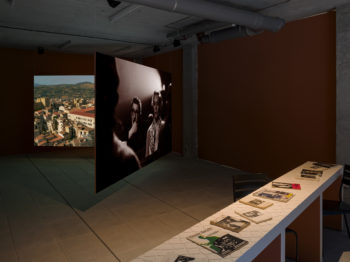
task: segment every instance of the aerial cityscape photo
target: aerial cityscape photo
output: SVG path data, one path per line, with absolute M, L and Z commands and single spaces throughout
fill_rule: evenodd
M 93 75 L 67 75 L 63 76 L 34 76 L 34 146 L 63 146 L 86 147 L 93 147 L 95 143 L 95 102 L 94 79 Z

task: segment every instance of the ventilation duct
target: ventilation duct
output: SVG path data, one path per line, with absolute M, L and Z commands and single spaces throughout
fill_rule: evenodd
M 267 30 L 275 32 L 280 30 L 285 25 L 284 19 L 271 17 L 249 11 L 234 8 L 229 6 L 206 0 L 126 0 L 126 2 L 143 5 L 172 12 L 184 14 L 221 22 L 240 25 L 256 30 Z

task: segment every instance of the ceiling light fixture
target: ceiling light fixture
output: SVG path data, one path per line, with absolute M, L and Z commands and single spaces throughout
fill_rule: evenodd
M 116 0 L 107 0 L 108 3 L 110 7 L 114 8 L 118 6 L 120 3 L 121 5 L 121 2 Z
M 37 49 L 38 56 L 39 55 L 41 55 L 45 53 L 45 49 L 44 48 L 39 46 Z
M 155 53 L 160 51 L 160 47 L 157 45 L 156 44 L 153 48 L 153 52 Z
M 181 45 L 181 41 L 177 39 L 174 39 L 173 44 L 174 47 L 177 47 Z
M 14 6 L 15 2 L 15 0 L 7 0 L 10 6 Z

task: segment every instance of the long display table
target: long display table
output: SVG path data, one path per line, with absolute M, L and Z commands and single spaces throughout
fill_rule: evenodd
M 174 261 L 180 255 L 193 258 L 197 261 L 284 261 L 286 252 L 285 245 L 285 231 L 287 227 L 291 227 L 298 232 L 300 261 L 322 261 L 322 230 L 323 226 L 322 207 L 323 192 L 328 188 L 335 185 L 343 173 L 343 168 L 340 164 L 323 171 L 319 181 L 315 181 L 300 179 L 301 170 L 310 168 L 314 162 L 307 162 L 302 165 L 294 169 L 274 180 L 279 182 L 296 183 L 301 184 L 301 190 L 287 189 L 279 189 L 273 188 L 271 182 L 256 191 L 263 189 L 279 190 L 290 192 L 296 194 L 288 202 L 284 202 L 269 200 L 273 205 L 261 211 L 273 217 L 271 220 L 257 224 L 253 223 L 238 233 L 227 231 L 227 233 L 244 240 L 249 241 L 246 245 L 223 258 L 216 254 L 188 240 L 187 237 L 194 235 L 210 227 L 217 227 L 213 225 L 210 225 L 210 221 L 222 216 L 232 216 L 237 217 L 234 211 L 246 210 L 248 206 L 237 201 L 161 244 L 133 260 L 133 262 L 166 262 Z

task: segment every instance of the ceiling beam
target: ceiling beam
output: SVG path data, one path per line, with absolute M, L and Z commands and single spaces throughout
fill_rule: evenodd
M 67 48 L 70 44 L 71 46 L 72 41 L 71 43 L 71 40 L 67 40 L 69 41 L 66 41 L 58 45 L 58 48 L 61 49 Z
M 132 13 L 139 9 L 142 6 L 136 5 L 130 5 L 126 7 L 110 16 L 109 19 L 110 23 L 118 21 Z
M 191 36 L 200 32 L 205 32 L 213 30 L 216 30 L 225 26 L 229 26 L 232 24 L 228 24 L 226 23 L 207 20 L 206 20 L 193 24 L 192 24 L 181 29 L 171 32 L 167 34 L 167 38 L 187 38 Z

